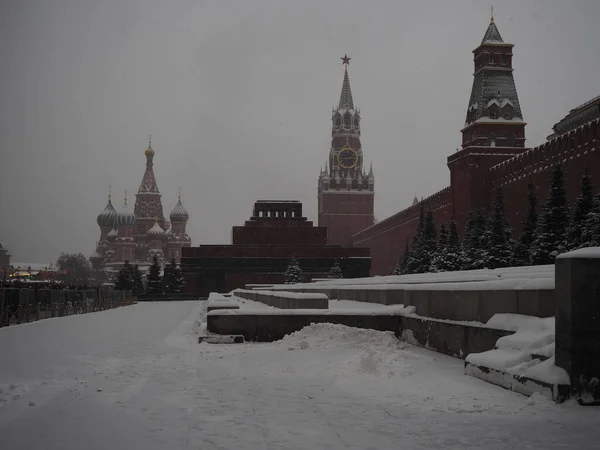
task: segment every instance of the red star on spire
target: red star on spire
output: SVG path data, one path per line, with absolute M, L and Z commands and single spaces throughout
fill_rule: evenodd
M 347 56 L 345 53 L 344 57 L 339 58 L 342 59 L 343 63 L 343 65 L 349 65 L 349 63 L 351 59 L 352 58 L 347 57 Z

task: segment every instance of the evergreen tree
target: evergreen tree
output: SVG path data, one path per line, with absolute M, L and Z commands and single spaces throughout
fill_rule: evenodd
M 160 271 L 160 266 L 158 260 L 154 255 L 152 264 L 148 270 L 147 279 L 147 283 L 146 292 L 150 294 L 155 294 L 163 292 L 163 288 L 161 280 Z
M 423 229 L 420 249 L 421 253 L 421 260 L 418 269 L 418 273 L 425 273 L 429 272 L 432 260 L 434 258 L 437 248 L 437 234 L 432 211 L 428 211 L 425 218 L 425 224 Z
M 505 215 L 504 206 L 504 197 L 501 189 L 497 187 L 492 208 L 492 213 L 489 222 L 489 226 L 484 239 L 484 243 L 488 248 L 485 267 L 492 269 L 502 267 L 508 267 L 512 265 L 513 261 L 513 251 L 510 228 Z
M 587 217 L 594 205 L 593 186 L 591 179 L 587 170 L 586 170 L 582 178 L 580 186 L 580 194 L 576 200 L 571 215 L 571 221 L 567 231 L 567 236 L 563 246 L 566 251 L 580 248 L 582 244 L 582 234 Z
M 400 258 L 394 267 L 393 271 L 392 271 L 391 275 L 399 275 L 402 273 L 401 270 L 401 260 Z
M 548 197 L 542 209 L 540 220 L 536 230 L 534 242 L 532 244 L 531 261 L 533 265 L 544 264 L 552 264 L 557 255 L 563 250 L 563 246 L 564 238 L 569 222 L 567 211 L 566 192 L 564 184 L 564 174 L 561 166 L 556 166 L 553 172 Z
M 182 271 L 180 266 L 176 265 L 174 269 L 173 270 L 173 284 L 172 291 L 170 292 L 176 293 L 180 293 L 184 291 L 185 283 L 185 278 Z
M 287 268 L 285 272 L 285 279 L 286 279 L 285 283 L 288 284 L 301 283 L 303 280 L 303 273 L 301 269 L 297 260 L 293 256 L 289 262 Z
M 580 247 L 596 247 L 600 246 L 600 192 L 593 199 L 593 204 L 591 209 L 586 216 L 582 230 Z
M 405 247 L 403 252 L 392 273 L 392 275 L 397 275 L 406 274 L 407 267 L 408 261 L 410 257 L 410 248 L 409 243 L 407 238 L 405 245 Z
M 529 182 L 528 186 L 527 205 L 528 205 L 526 215 L 523 221 L 522 220 L 523 230 L 519 241 L 515 247 L 515 259 L 517 264 L 522 265 L 530 265 L 530 261 L 531 247 L 534 239 L 538 221 L 538 215 L 537 206 L 538 200 L 535 194 L 535 189 L 533 184 Z
M 117 280 L 115 284 L 115 290 L 132 290 L 134 285 L 133 272 L 133 268 L 127 259 L 119 271 L 117 276 Z
M 339 279 L 343 278 L 343 272 L 340 266 L 338 261 L 336 260 L 330 269 L 329 273 L 328 274 L 328 278 L 333 279 Z
M 422 246 L 423 232 L 425 225 L 425 211 L 423 205 L 421 204 L 419 215 L 419 220 L 416 233 L 413 239 L 412 248 L 407 260 L 406 268 L 404 273 L 409 274 L 418 273 L 422 262 Z
M 447 271 L 448 261 L 447 262 L 448 244 L 448 230 L 445 224 L 442 223 L 440 227 L 440 234 L 436 252 L 432 259 L 429 271 L 432 272 L 440 272 Z
M 144 293 L 144 286 L 141 272 L 137 264 L 132 266 L 132 286 L 134 295 L 140 295 Z
M 177 264 L 173 257 L 171 261 L 164 269 L 163 280 L 163 288 L 164 292 L 169 293 L 178 293 L 183 292 L 185 281 L 181 268 Z
M 407 238 L 405 245 L 405 249 L 401 258 L 400 263 L 400 274 L 408 274 L 407 270 L 408 264 L 411 254 L 411 250 L 410 245 L 408 240 Z
M 163 292 L 167 293 L 171 293 L 174 284 L 173 275 L 174 268 L 176 267 L 175 259 L 172 259 L 170 263 L 165 265 L 163 271 L 162 284 L 163 288 Z
M 461 270 L 472 270 L 485 268 L 486 263 L 488 258 L 485 240 L 487 223 L 486 219 L 481 210 L 471 210 L 469 214 L 469 218 L 467 226 L 465 239 L 462 254 L 463 254 L 461 266 Z
M 447 243 L 446 250 L 446 270 L 451 271 L 456 271 L 461 269 L 461 264 L 462 252 L 461 247 L 460 238 L 458 234 L 456 222 L 452 220 L 449 227 Z

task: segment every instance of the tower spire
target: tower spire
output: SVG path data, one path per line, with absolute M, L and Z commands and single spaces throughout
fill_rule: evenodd
M 179 187 L 178 190 L 178 201 L 181 202 L 181 187 Z
M 504 42 L 495 23 L 493 12 L 493 6 L 492 6 L 490 22 L 481 43 L 483 44 L 487 43 L 491 43 L 496 44 Z
M 109 185 L 109 196 L 108 194 L 109 204 L 111 201 L 111 185 Z
M 494 23 L 494 7 L 495 6 L 491 5 L 491 10 L 490 23 Z
M 348 67 L 350 58 L 345 55 L 341 58 L 344 66 L 344 77 L 340 99 L 339 105 L 338 109 L 346 109 L 353 110 L 354 108 L 353 100 L 350 85 L 348 73 Z
M 125 190 L 124 199 L 124 204 L 126 207 L 127 203 L 127 190 Z

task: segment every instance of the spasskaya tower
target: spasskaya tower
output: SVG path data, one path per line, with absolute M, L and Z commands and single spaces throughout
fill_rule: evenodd
M 328 161 L 318 177 L 318 225 L 327 227 L 328 244 L 335 244 L 348 247 L 352 246 L 351 236 L 374 224 L 374 180 L 372 164 L 367 173 L 365 169 L 360 134 L 361 117 L 360 112 L 354 105 L 348 74 L 349 57 L 345 55 L 342 59 L 344 67 L 344 76 L 339 105 L 332 113 L 332 138 Z

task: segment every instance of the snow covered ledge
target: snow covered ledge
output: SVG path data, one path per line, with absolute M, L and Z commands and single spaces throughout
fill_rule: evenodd
M 278 291 L 256 290 L 237 289 L 233 292 L 235 296 L 269 305 L 277 308 L 286 309 L 329 309 L 329 300 L 327 294 L 317 293 L 305 293 Z
M 571 387 L 571 396 L 586 404 L 593 403 L 600 404 L 600 247 L 579 249 L 558 256 L 555 263 L 556 297 L 556 331 L 555 364 L 565 370 L 569 375 Z

